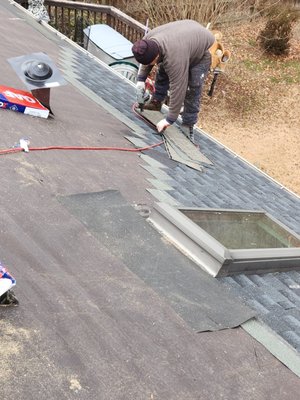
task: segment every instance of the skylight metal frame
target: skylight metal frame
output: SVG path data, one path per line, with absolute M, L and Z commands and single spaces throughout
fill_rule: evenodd
M 269 214 L 262 210 L 243 210 L 221 209 L 174 207 L 164 203 L 157 203 L 154 207 L 149 219 L 157 229 L 173 242 L 175 246 L 188 255 L 198 265 L 204 270 L 214 277 L 230 275 L 241 273 L 252 274 L 260 274 L 265 273 L 300 269 L 300 247 L 276 248 L 236 249 L 229 249 L 222 244 L 184 214 L 182 211 L 208 211 L 237 213 L 260 213 L 266 216 L 273 222 L 300 241 L 300 236 Z

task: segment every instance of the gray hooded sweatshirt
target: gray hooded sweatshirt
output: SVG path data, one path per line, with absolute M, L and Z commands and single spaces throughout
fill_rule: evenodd
M 184 101 L 186 92 L 188 86 L 189 68 L 200 63 L 203 58 L 209 56 L 208 52 L 215 40 L 214 35 L 207 29 L 197 22 L 192 20 L 181 20 L 162 25 L 155 28 L 145 35 L 144 39 L 150 39 L 156 41 L 159 47 L 160 55 L 159 63 L 161 62 L 169 78 L 170 88 L 169 86 L 170 96 L 169 110 L 167 118 L 169 122 L 173 122 L 177 119 L 182 105 Z M 153 66 L 142 66 L 137 79 L 139 81 L 145 81 Z

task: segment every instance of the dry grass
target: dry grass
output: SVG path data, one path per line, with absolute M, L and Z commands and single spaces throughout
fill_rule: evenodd
M 299 178 L 300 156 L 299 100 L 300 96 L 300 23 L 294 26 L 290 52 L 287 57 L 271 57 L 261 51 L 256 40 L 260 29 L 264 28 L 265 20 L 261 19 L 229 27 L 224 27 L 222 30 L 225 46 L 232 51 L 232 57 L 229 63 L 225 74 L 219 76 L 213 97 L 209 98 L 205 93 L 200 116 L 200 126 L 206 131 L 294 192 L 300 194 L 300 182 Z

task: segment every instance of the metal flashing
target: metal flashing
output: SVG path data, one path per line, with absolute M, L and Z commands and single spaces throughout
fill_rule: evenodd
M 283 339 L 266 325 L 255 318 L 252 318 L 241 325 L 243 329 L 255 339 L 259 342 L 272 354 L 292 371 L 300 378 L 300 361 L 299 352 L 290 345 Z
M 230 275 L 241 273 L 256 274 L 300 269 L 300 237 L 271 216 L 263 211 L 234 210 L 173 207 L 164 203 L 157 203 L 150 217 L 151 222 L 163 233 L 168 237 L 203 269 L 214 277 Z M 231 242 L 226 246 L 219 233 L 224 236 L 235 237 L 236 243 Z M 205 215 L 205 220 L 208 216 L 209 223 L 205 222 L 203 227 L 199 223 L 199 215 Z M 191 214 L 196 214 L 198 219 L 193 218 Z

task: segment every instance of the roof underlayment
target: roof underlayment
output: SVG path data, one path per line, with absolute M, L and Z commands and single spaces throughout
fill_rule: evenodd
M 0 366 L 3 382 L 0 391 L 1 398 L 28 399 L 184 399 L 232 400 L 299 399 L 300 380 L 266 351 L 256 340 L 260 342 L 299 376 L 300 328 L 300 273 L 295 271 L 260 275 L 240 275 L 216 280 L 203 273 L 156 232 L 136 211 L 150 212 L 155 201 L 188 207 L 263 209 L 300 235 L 300 199 L 199 130 L 195 138 L 202 152 L 214 164 L 200 172 L 171 160 L 162 146 L 137 155 L 117 152 L 36 152 L 1 156 L 1 257 L 17 279 L 18 308 L 0 309 Z M 44 24 L 39 24 L 12 1 L 2 0 L 0 6 L 1 55 L 0 66 L 2 84 L 25 89 L 6 60 L 27 53 L 44 51 L 54 60 L 69 83 L 66 87 L 52 90 L 51 101 L 54 117 L 43 120 L 0 109 L 2 133 L 0 147 L 7 148 L 19 142 L 21 137 L 29 138 L 32 146 L 67 145 L 95 146 L 144 147 L 160 140 L 144 122 L 134 117 L 131 107 L 135 100 L 135 90 L 133 85 Z M 243 324 L 244 329 L 223 329 L 229 321 L 232 298 L 244 317 L 228 325 Z M 95 229 L 92 211 L 87 205 L 96 195 L 99 225 Z M 221 331 L 194 333 L 199 330 L 215 329 L 222 316 L 224 320 Z M 195 289 L 206 281 L 207 297 Z M 104 203 L 103 193 L 113 194 L 111 203 Z M 222 298 L 223 310 L 218 305 Z
M 146 163 L 141 165 L 154 177 L 151 181 L 155 187 L 146 189 L 158 200 L 175 206 L 239 209 L 255 210 L 260 209 L 269 213 L 300 235 L 300 198 L 240 158 L 202 131 L 198 131 L 196 139 L 203 153 L 213 162 L 214 166 L 207 168 L 201 173 L 179 164 L 175 167 L 166 158 L 162 149 L 154 150 L 146 153 Z M 300 294 L 298 289 L 300 284 L 300 273 L 291 271 L 287 273 L 230 277 L 219 279 L 258 313 L 259 317 L 298 351 L 300 351 Z M 117 87 L 113 82 L 115 78 L 108 73 L 101 77 L 101 65 L 96 62 L 94 67 L 90 74 L 89 79 L 85 79 L 85 69 L 91 61 L 88 57 L 85 61 L 83 55 L 74 50 L 69 50 L 69 60 L 72 61 L 64 71 L 67 75 L 74 77 L 72 81 L 76 86 L 76 81 L 85 84 L 93 94 L 97 94 L 118 112 L 122 112 L 122 121 L 126 117 L 131 118 L 132 114 L 131 104 L 135 102 L 134 89 L 128 81 L 122 80 Z M 159 138 L 153 134 L 151 129 L 137 119 L 133 128 L 131 119 L 131 128 L 139 132 L 142 125 L 145 130 L 145 138 L 131 136 L 132 142 L 141 147 L 157 142 Z M 107 95 L 107 87 L 114 87 L 115 94 Z M 125 96 L 129 97 L 131 92 L 131 102 L 124 103 Z M 281 321 L 284 316 L 284 327 Z

